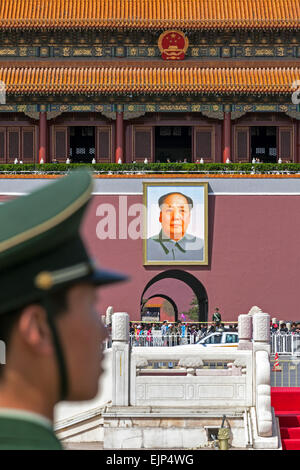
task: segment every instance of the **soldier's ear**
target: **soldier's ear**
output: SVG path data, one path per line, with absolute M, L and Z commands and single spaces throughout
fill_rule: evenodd
M 50 355 L 54 352 L 52 340 L 52 335 L 47 320 L 47 315 L 45 310 L 40 304 L 31 304 L 22 311 L 18 324 L 18 331 L 20 339 L 25 347 L 32 350 L 34 354 L 45 355 Z

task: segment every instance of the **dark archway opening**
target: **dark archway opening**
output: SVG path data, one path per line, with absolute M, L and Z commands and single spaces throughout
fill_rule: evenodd
M 70 158 L 73 163 L 91 163 L 95 155 L 95 127 L 91 126 L 87 126 L 83 127 L 79 126 L 71 126 L 70 129 Z
M 277 163 L 277 128 L 274 126 L 255 126 L 251 128 L 251 158 L 259 159 L 263 163 Z
M 151 295 L 145 299 L 144 300 L 143 305 L 147 306 L 148 301 L 155 298 L 161 298 L 166 300 L 170 303 L 173 308 L 174 312 L 174 317 L 175 321 L 178 321 L 178 308 L 176 304 L 173 299 L 169 296 L 165 294 L 158 293 L 156 294 Z M 144 316 L 146 320 L 147 314 L 145 316 L 145 311 L 143 316 L 142 314 L 142 321 Z M 152 314 L 151 310 L 151 307 L 150 306 L 149 310 Z M 147 312 L 148 308 L 145 308 L 146 312 Z M 161 320 L 160 316 L 160 314 L 158 319 Z
M 192 162 L 192 127 L 188 126 L 155 126 L 155 161 L 163 163 L 170 162 Z
M 143 301 L 145 298 L 145 294 L 148 289 L 154 284 L 160 280 L 169 278 L 178 280 L 183 282 L 189 286 L 192 290 L 197 300 L 198 304 L 198 322 L 208 322 L 208 298 L 206 290 L 202 283 L 193 275 L 187 272 L 182 270 L 175 270 L 169 270 L 162 272 L 150 280 L 145 287 L 142 293 L 140 305 L 141 305 L 141 312 L 143 305 Z M 177 320 L 178 318 L 178 310 L 177 312 Z

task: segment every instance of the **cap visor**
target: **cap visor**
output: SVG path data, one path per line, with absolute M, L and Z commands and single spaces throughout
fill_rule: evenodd
M 89 279 L 94 285 L 102 285 L 114 283 L 124 281 L 129 279 L 128 276 L 115 272 L 111 271 L 103 270 L 96 269 L 92 274 Z

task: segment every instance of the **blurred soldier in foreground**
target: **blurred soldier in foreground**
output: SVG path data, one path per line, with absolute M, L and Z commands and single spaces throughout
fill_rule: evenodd
M 96 287 L 123 280 L 125 276 L 96 268 L 90 259 L 79 233 L 80 224 L 92 191 L 92 179 L 88 172 L 75 172 L 35 192 L 2 205 L 0 209 L 0 338 L 6 345 L 6 365 L 0 365 L 0 449 L 62 449 L 61 445 L 53 431 L 53 412 L 55 404 L 62 400 L 75 401 L 92 399 L 98 392 L 98 381 L 101 374 L 102 346 L 107 334 L 96 309 Z

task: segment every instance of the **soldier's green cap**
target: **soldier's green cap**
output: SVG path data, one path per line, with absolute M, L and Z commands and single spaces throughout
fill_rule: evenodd
M 90 257 L 80 235 L 80 224 L 91 195 L 93 186 L 93 179 L 88 171 L 74 171 L 67 176 L 59 179 L 43 188 L 8 202 L 0 206 L 0 315 L 9 312 L 43 298 L 48 294 L 69 285 L 82 281 L 90 282 L 96 285 L 102 285 L 125 280 L 127 276 L 104 269 L 97 268 Z

